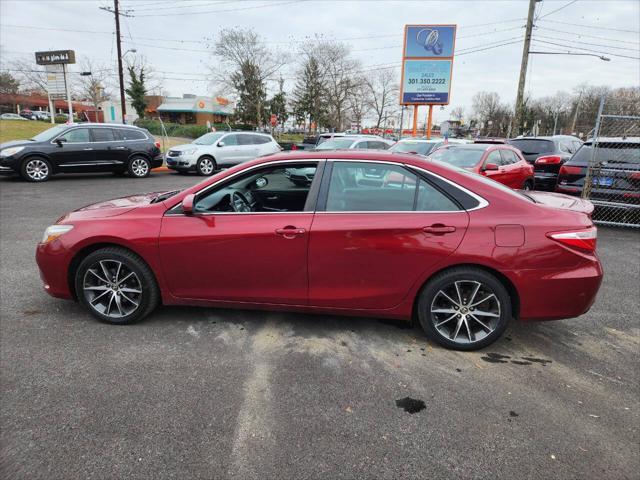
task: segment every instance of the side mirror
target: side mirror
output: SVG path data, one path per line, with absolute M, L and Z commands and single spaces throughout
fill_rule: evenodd
M 66 140 L 64 139 L 59 138 L 55 140 L 56 144 L 60 147 L 62 147 L 65 142 L 66 144 Z
M 225 146 L 225 142 L 223 141 L 219 141 L 217 145 L 219 147 L 223 147 Z
M 193 213 L 193 204 L 195 196 L 194 194 L 190 194 L 185 197 L 184 198 L 181 205 L 182 207 L 183 213 L 186 215 L 192 215 Z
M 496 171 L 498 170 L 498 166 L 496 164 L 492 163 L 487 163 L 484 168 L 485 171 Z

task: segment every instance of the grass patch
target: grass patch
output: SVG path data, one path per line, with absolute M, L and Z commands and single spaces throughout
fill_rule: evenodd
M 2 120 L 0 120 L 0 143 L 15 140 L 21 140 L 28 139 L 39 133 L 52 127 L 52 123 L 37 121 Z

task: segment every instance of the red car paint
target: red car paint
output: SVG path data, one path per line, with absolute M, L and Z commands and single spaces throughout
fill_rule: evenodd
M 303 311 L 405 319 L 412 319 L 416 297 L 425 283 L 436 273 L 455 265 L 475 265 L 490 270 L 508 286 L 515 306 L 514 315 L 522 319 L 558 319 L 578 316 L 588 311 L 594 300 L 604 274 L 595 251 L 576 250 L 547 236 L 552 232 L 583 231 L 594 228 L 590 218 L 590 203 L 558 194 L 535 193 L 536 203 L 517 193 L 471 173 L 409 155 L 375 151 L 345 151 L 275 153 L 216 174 L 162 202 L 150 203 L 154 195 L 141 195 L 104 202 L 68 213 L 58 223 L 75 225 L 71 231 L 37 248 L 36 257 L 47 292 L 56 297 L 74 299 L 72 271 L 85 253 L 102 246 L 119 245 L 140 255 L 154 272 L 164 305 L 193 305 Z M 486 201 L 477 209 L 446 212 L 341 212 L 243 213 L 220 215 L 164 215 L 187 196 L 247 168 L 262 164 L 304 160 L 322 161 L 355 160 L 392 163 L 432 173 L 466 189 Z M 297 228 L 293 235 L 275 233 L 288 226 Z
M 430 154 L 429 158 L 437 159 L 439 151 L 447 149 L 459 149 L 472 148 L 483 149 L 484 153 L 478 162 L 474 166 L 465 167 L 470 171 L 480 174 L 514 189 L 522 189 L 526 186 L 533 187 L 534 183 L 534 167 L 526 161 L 519 150 L 506 144 L 501 144 L 493 142 L 477 142 L 472 146 L 461 144 L 442 146 Z M 501 151 L 511 152 L 517 157 L 517 161 L 513 163 L 505 163 Z M 494 163 L 497 168 L 494 170 L 485 169 L 490 163 Z M 498 161 L 492 162 L 493 156 L 498 156 Z

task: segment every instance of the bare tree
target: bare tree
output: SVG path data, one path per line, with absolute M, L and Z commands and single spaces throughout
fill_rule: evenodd
M 456 121 L 462 121 L 464 117 L 465 108 L 463 106 L 459 106 L 453 108 L 450 113 L 450 118 L 451 118 Z
M 92 74 L 85 76 L 81 76 L 79 82 L 79 93 L 82 98 L 87 100 L 91 103 L 95 110 L 99 109 L 101 103 L 109 99 L 111 95 L 107 89 L 113 70 L 105 65 L 99 64 L 94 62 L 88 58 L 84 58 L 80 65 L 83 72 L 89 72 Z
M 388 111 L 398 104 L 399 85 L 398 85 L 395 71 L 391 69 L 384 69 L 372 72 L 366 79 L 366 85 L 369 92 L 370 107 L 374 111 L 376 118 L 376 128 L 380 128 L 383 119 L 389 113 Z
M 480 131 L 481 134 L 492 135 L 505 135 L 508 131 L 508 126 L 511 120 L 509 110 L 507 106 L 501 103 L 499 94 L 495 92 L 486 92 L 482 91 L 475 94 L 472 100 L 473 104 L 473 109 L 474 115 L 483 127 Z
M 302 53 L 308 57 L 314 56 L 319 63 L 325 90 L 325 100 L 327 108 L 327 125 L 334 129 L 343 130 L 350 97 L 357 84 L 353 79 L 360 66 L 360 62 L 351 57 L 349 48 L 346 44 L 329 40 L 316 40 L 303 45 Z
M 348 101 L 349 115 L 352 121 L 358 125 L 358 133 L 362 127 L 363 121 L 372 108 L 371 92 L 364 77 L 353 77 L 353 87 L 349 93 Z
M 19 81 L 21 86 L 21 90 L 25 92 L 30 92 L 46 94 L 47 90 L 47 76 L 44 67 L 36 65 L 32 59 L 21 58 L 8 62 L 9 69 Z

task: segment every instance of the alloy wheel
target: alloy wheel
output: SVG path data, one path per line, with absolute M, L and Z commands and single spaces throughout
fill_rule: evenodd
M 117 319 L 131 315 L 139 308 L 142 298 L 142 285 L 138 275 L 123 262 L 116 260 L 99 260 L 88 268 L 83 279 L 83 293 L 89 305 L 97 312 L 108 317 Z
M 481 341 L 489 335 L 497 328 L 501 315 L 501 305 L 494 291 L 486 284 L 473 280 L 458 280 L 447 285 L 438 291 L 434 297 L 430 309 L 432 322 L 437 332 L 447 340 L 460 344 L 470 344 Z
M 149 170 L 149 166 L 146 160 L 141 158 L 136 158 L 138 159 L 134 159 L 131 165 L 131 170 L 136 177 L 142 177 L 146 176 Z
M 208 158 L 204 158 L 200 160 L 200 170 L 204 175 L 208 175 L 212 173 L 214 169 L 214 166 L 212 161 Z
M 43 161 L 39 159 L 32 159 L 27 162 L 25 169 L 27 176 L 31 179 L 35 181 L 41 181 L 47 178 L 49 174 L 49 168 L 47 164 Z

